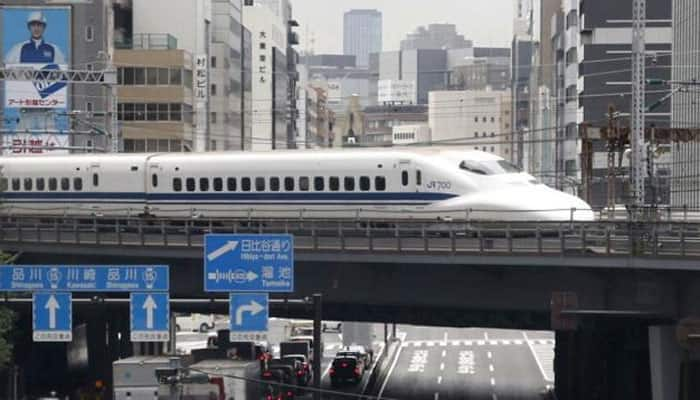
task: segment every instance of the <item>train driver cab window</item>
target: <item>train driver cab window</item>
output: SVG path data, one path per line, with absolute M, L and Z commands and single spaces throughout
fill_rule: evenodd
M 295 187 L 294 182 L 295 184 L 294 178 L 292 177 L 285 177 L 284 181 L 285 191 L 294 191 Z
M 156 174 L 152 174 L 152 187 L 154 187 L 154 188 L 158 186 L 158 175 Z
M 280 179 L 277 177 L 271 177 L 269 181 L 269 190 L 273 192 L 279 192 L 280 190 Z
M 325 187 L 325 181 L 323 177 L 315 177 L 314 180 L 314 190 L 317 191 L 324 191 Z
M 20 184 L 20 179 L 18 178 L 13 178 L 12 181 L 12 190 L 15 191 L 19 191 L 21 187 Z
M 24 190 L 26 191 L 30 191 L 32 190 L 33 182 L 32 178 L 25 178 L 24 181 Z
M 49 178 L 48 184 L 49 188 L 49 191 L 57 191 L 58 186 L 57 179 L 58 178 Z
M 45 189 L 45 179 L 43 178 L 37 178 L 36 181 L 36 190 L 39 191 L 44 191 Z
M 173 178 L 173 182 L 172 185 L 173 187 L 173 191 L 177 192 L 181 192 L 182 190 L 182 182 L 181 178 Z
M 70 179 L 68 178 L 61 178 L 61 190 L 64 191 L 69 191 L 70 189 Z
M 82 191 L 83 187 L 82 182 L 82 178 L 77 177 L 73 179 L 73 187 L 75 191 Z
M 243 192 L 250 192 L 251 190 L 251 179 L 246 177 L 247 178 L 242 178 L 241 183 Z
M 261 177 L 257 177 L 255 180 L 256 191 L 259 192 L 264 192 L 265 190 L 265 178 Z
M 309 191 L 310 187 L 309 182 L 309 178 L 307 177 L 300 177 L 299 180 L 299 190 L 302 191 Z
M 360 176 L 360 190 L 363 191 L 369 191 L 370 189 L 370 178 L 366 176 L 362 176 L 361 178 Z
M 378 191 L 385 191 L 386 189 L 386 181 L 385 177 L 381 176 L 377 176 L 376 178 L 375 176 L 375 190 Z
M 408 186 L 409 182 L 409 176 L 408 171 L 404 171 L 406 170 L 402 171 L 402 178 L 401 178 L 403 187 L 404 186 Z
M 344 180 L 344 190 L 347 191 L 351 192 L 355 190 L 355 181 L 354 177 L 345 177 Z
M 223 191 L 223 179 L 221 178 L 214 178 L 212 182 L 213 184 L 213 190 L 217 192 L 219 192 Z
M 99 175 L 96 173 L 94 173 L 92 177 L 93 186 L 95 187 L 99 186 Z
M 340 190 L 340 182 L 339 177 L 330 177 L 329 180 L 329 189 L 336 192 Z
M 194 192 L 196 189 L 196 183 L 195 178 L 187 178 L 186 181 L 186 190 L 189 192 Z
M 237 189 L 237 182 L 236 178 L 233 178 L 231 177 L 227 179 L 227 190 L 230 192 L 235 192 Z

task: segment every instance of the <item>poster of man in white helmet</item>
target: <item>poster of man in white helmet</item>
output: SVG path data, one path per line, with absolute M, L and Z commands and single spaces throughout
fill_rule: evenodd
M 56 138 L 67 135 L 69 127 L 67 112 L 68 108 L 68 85 L 64 82 L 51 80 L 52 76 L 48 73 L 32 81 L 5 81 L 3 89 L 3 106 L 2 122 L 3 144 L 6 148 L 9 142 L 26 154 L 26 146 L 42 147 L 67 140 Z M 2 35 L 2 61 L 6 68 L 28 68 L 45 71 L 67 70 L 70 54 L 70 7 L 3 7 L 0 11 L 0 23 Z

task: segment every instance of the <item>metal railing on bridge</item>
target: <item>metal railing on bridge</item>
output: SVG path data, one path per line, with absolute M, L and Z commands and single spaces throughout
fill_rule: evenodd
M 244 218 L 222 219 L 113 218 L 95 217 L 68 218 L 64 217 L 1 217 L 0 222 L 0 248 L 10 249 L 20 247 L 27 249 L 35 245 L 82 245 L 127 248 L 132 246 L 159 248 L 201 248 L 206 233 L 290 233 L 295 235 L 295 250 L 303 252 L 326 252 L 394 254 L 401 253 L 435 255 L 523 255 L 590 256 L 700 257 L 700 223 L 661 222 L 637 224 L 625 222 L 553 223 L 529 222 L 419 222 L 387 220 L 324 219 L 250 219 Z

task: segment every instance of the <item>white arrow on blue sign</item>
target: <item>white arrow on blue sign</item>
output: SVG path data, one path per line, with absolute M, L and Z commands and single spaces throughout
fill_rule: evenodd
M 33 293 L 33 340 L 36 342 L 68 342 L 72 341 L 72 298 L 71 293 L 41 292 L 43 293 Z
M 169 295 L 166 293 L 131 293 L 130 302 L 131 342 L 166 342 L 170 340 L 170 318 Z
M 269 312 L 269 301 L 268 294 L 264 293 L 232 293 L 230 296 L 230 306 L 229 310 L 230 324 L 230 341 L 255 341 L 267 339 Z

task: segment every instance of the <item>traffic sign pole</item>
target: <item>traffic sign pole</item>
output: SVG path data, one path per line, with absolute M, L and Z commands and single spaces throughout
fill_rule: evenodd
M 321 358 L 323 350 L 321 347 L 322 302 L 322 294 L 313 294 L 314 316 L 313 326 L 314 348 L 313 362 L 314 376 L 314 386 L 317 390 L 314 391 L 314 400 L 321 400 Z

